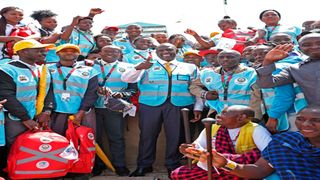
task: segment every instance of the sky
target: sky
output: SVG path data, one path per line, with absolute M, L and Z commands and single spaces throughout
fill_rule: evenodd
M 140 0 L 0 0 L 0 8 L 8 6 L 17 6 L 24 10 L 25 16 L 23 22 L 27 24 L 33 21 L 29 16 L 34 10 L 49 9 L 58 14 L 58 30 L 63 26 L 71 23 L 73 17 L 78 15 L 85 16 L 88 14 L 90 8 L 98 7 L 106 11 L 102 14 L 98 15 L 94 18 L 93 33 L 99 33 L 104 26 L 120 25 L 135 22 L 143 22 L 167 25 L 169 35 L 175 33 L 182 33 L 186 28 L 190 28 L 202 35 L 208 35 L 214 31 L 219 31 L 217 23 L 224 15 L 228 15 L 237 21 L 239 28 L 245 28 L 251 26 L 259 28 L 264 25 L 259 19 L 260 12 L 266 9 L 275 9 L 279 11 L 282 17 L 280 23 L 281 24 L 300 26 L 306 20 L 316 20 L 320 19 L 318 11 L 318 0 L 231 0 L 227 0 L 227 6 L 224 6 L 224 0 Z

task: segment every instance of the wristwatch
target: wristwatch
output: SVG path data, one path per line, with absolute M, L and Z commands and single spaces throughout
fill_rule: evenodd
M 222 167 L 224 170 L 231 171 L 235 169 L 236 169 L 237 165 L 237 163 L 233 161 L 229 160 L 228 160 L 226 165 L 223 167 Z

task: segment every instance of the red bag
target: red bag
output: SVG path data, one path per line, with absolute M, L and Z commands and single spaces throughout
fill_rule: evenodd
M 12 36 L 16 37 L 18 36 L 23 37 L 27 37 L 35 34 L 35 32 L 30 29 L 30 28 L 26 26 L 21 26 L 23 27 L 17 27 L 13 28 L 9 36 Z M 7 54 L 11 59 L 14 54 L 13 50 L 14 42 L 15 41 L 11 41 L 6 43 L 6 50 Z
M 73 156 L 74 160 L 77 156 L 77 152 L 71 143 L 64 137 L 56 133 L 47 130 L 43 131 L 34 132 L 28 131 L 18 136 L 15 141 L 10 150 L 8 161 L 8 165 L 7 170 L 11 179 L 23 179 L 46 178 L 51 178 L 65 176 L 67 173 L 73 162 L 73 160 L 69 160 L 71 158 L 67 158 L 64 156 L 69 155 Z
M 74 162 L 69 172 L 76 173 L 91 173 L 92 169 L 93 169 L 96 151 L 95 148 L 95 144 L 94 133 L 93 129 L 85 126 L 74 126 L 73 122 L 70 119 L 68 122 L 68 128 L 66 132 L 66 137 L 71 141 L 72 141 L 77 150 L 78 150 L 79 156 L 78 160 L 74 161 Z

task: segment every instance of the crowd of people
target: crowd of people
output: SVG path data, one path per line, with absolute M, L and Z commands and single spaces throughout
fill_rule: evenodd
M 259 19 L 266 24 L 261 28 L 238 29 L 236 20 L 226 16 L 218 22 L 220 33 L 214 32 L 210 36 L 202 35 L 191 29 L 187 29 L 179 34 L 154 33 L 150 36 L 143 35 L 143 28 L 137 24 L 131 24 L 126 27 L 126 37 L 117 37 L 119 26 L 106 26 L 97 36 L 91 32 L 94 16 L 104 13 L 102 9 L 92 8 L 87 17 L 75 16 L 70 24 L 57 31 L 56 14 L 49 10 L 36 10 L 30 16 L 42 26 L 40 28 L 30 27 L 22 23 L 24 11 L 17 7 L 5 7 L 0 10 L 0 108 L 0 145 L 1 169 L 6 166 L 5 158 L 10 148 L 20 134 L 28 130 L 36 130 L 49 127 L 52 131 L 64 136 L 68 127 L 69 116 L 74 115 L 73 123 L 94 129 L 96 143 L 103 147 L 103 133 L 107 135 L 111 161 L 118 176 L 142 176 L 153 171 L 153 164 L 155 160 L 157 139 L 163 125 L 166 139 L 165 164 L 170 179 L 208 179 L 208 158 L 212 153 L 212 179 L 320 179 L 320 75 L 317 71 L 320 57 L 320 38 L 319 21 L 306 21 L 302 28 L 280 24 L 281 14 L 272 8 L 261 12 Z M 124 129 L 126 120 L 129 115 L 138 116 L 140 133 L 137 163 L 137 168 L 131 173 L 126 164 Z M 212 152 L 207 151 L 206 133 L 200 120 L 206 117 L 216 118 L 217 123 L 212 126 Z M 87 179 L 91 176 L 100 175 L 107 166 L 97 157 L 91 174 L 67 174 L 74 179 Z M 184 107 L 189 109 L 191 134 L 185 134 L 181 111 Z M 180 165 L 186 157 L 196 160 L 192 167 Z M 188 135 L 195 141 L 188 144 L 184 143 Z M 184 34 L 192 35 L 195 41 L 189 41 Z M 45 79 L 43 91 L 39 85 Z M 0 176 L 6 175 L 3 171 Z

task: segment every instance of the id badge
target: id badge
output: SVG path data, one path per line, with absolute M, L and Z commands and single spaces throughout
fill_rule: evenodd
M 61 97 L 62 101 L 69 101 L 70 99 L 70 93 L 62 93 L 62 99 Z

